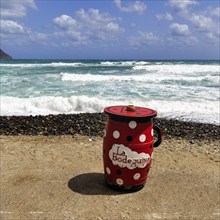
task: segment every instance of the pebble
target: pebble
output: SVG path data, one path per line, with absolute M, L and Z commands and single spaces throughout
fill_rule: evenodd
M 104 113 L 82 113 L 78 114 L 65 114 L 40 116 L 0 116 L 0 135 L 46 135 L 44 136 L 53 135 L 73 135 L 78 134 L 85 135 L 90 137 L 103 136 L 103 131 L 105 127 L 107 120 L 107 115 Z M 188 122 L 171 119 L 173 120 L 162 118 L 154 118 L 153 123 L 162 129 L 163 135 L 168 138 L 176 137 L 179 138 L 186 138 L 189 142 L 191 144 L 197 143 L 197 141 L 204 140 L 219 140 L 220 134 L 220 126 L 213 124 L 208 124 L 192 122 Z

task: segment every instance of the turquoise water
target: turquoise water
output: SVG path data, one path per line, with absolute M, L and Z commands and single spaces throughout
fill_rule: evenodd
M 102 112 L 104 107 L 110 105 L 121 105 L 132 104 L 152 108 L 157 110 L 159 116 L 164 117 L 203 122 L 215 123 L 219 124 L 219 79 L 220 65 L 219 61 L 163 61 L 107 60 L 13 60 L 0 63 L 1 72 L 1 115 L 41 115 L 65 113 L 94 112 Z

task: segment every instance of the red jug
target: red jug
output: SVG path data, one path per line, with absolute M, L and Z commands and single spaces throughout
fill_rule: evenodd
M 120 189 L 134 191 L 141 189 L 146 184 L 147 177 L 152 161 L 152 156 L 154 148 L 160 145 L 162 138 L 161 130 L 152 123 L 152 118 L 156 116 L 157 112 L 154 110 L 147 108 L 130 105 L 126 106 L 109 106 L 104 109 L 105 113 L 108 114 L 108 119 L 106 124 L 106 128 L 104 132 L 103 145 L 103 157 L 105 178 L 107 185 L 115 189 Z M 157 141 L 154 140 L 154 132 L 157 133 Z

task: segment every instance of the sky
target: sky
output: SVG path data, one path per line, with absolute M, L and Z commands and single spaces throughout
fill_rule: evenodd
M 15 59 L 139 59 L 143 60 L 150 59 L 220 59 L 220 0 L 144 0 L 140 1 L 130 0 L 25 0 L 0 0 L 0 10 L 1 14 L 0 21 L 0 48 L 10 55 Z

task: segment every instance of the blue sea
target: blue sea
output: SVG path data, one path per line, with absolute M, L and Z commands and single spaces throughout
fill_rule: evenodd
M 12 60 L 10 61 L 1 61 L 0 65 L 1 85 L 1 108 L 0 113 L 2 116 L 21 115 L 37 115 L 62 114 L 90 112 L 103 112 L 104 107 L 112 105 L 122 105 L 133 104 L 139 106 L 151 108 L 158 111 L 158 117 L 174 118 L 180 120 L 219 124 L 219 114 L 220 82 L 219 77 L 220 69 L 220 65 L 219 61 L 208 61 L 140 60 Z

